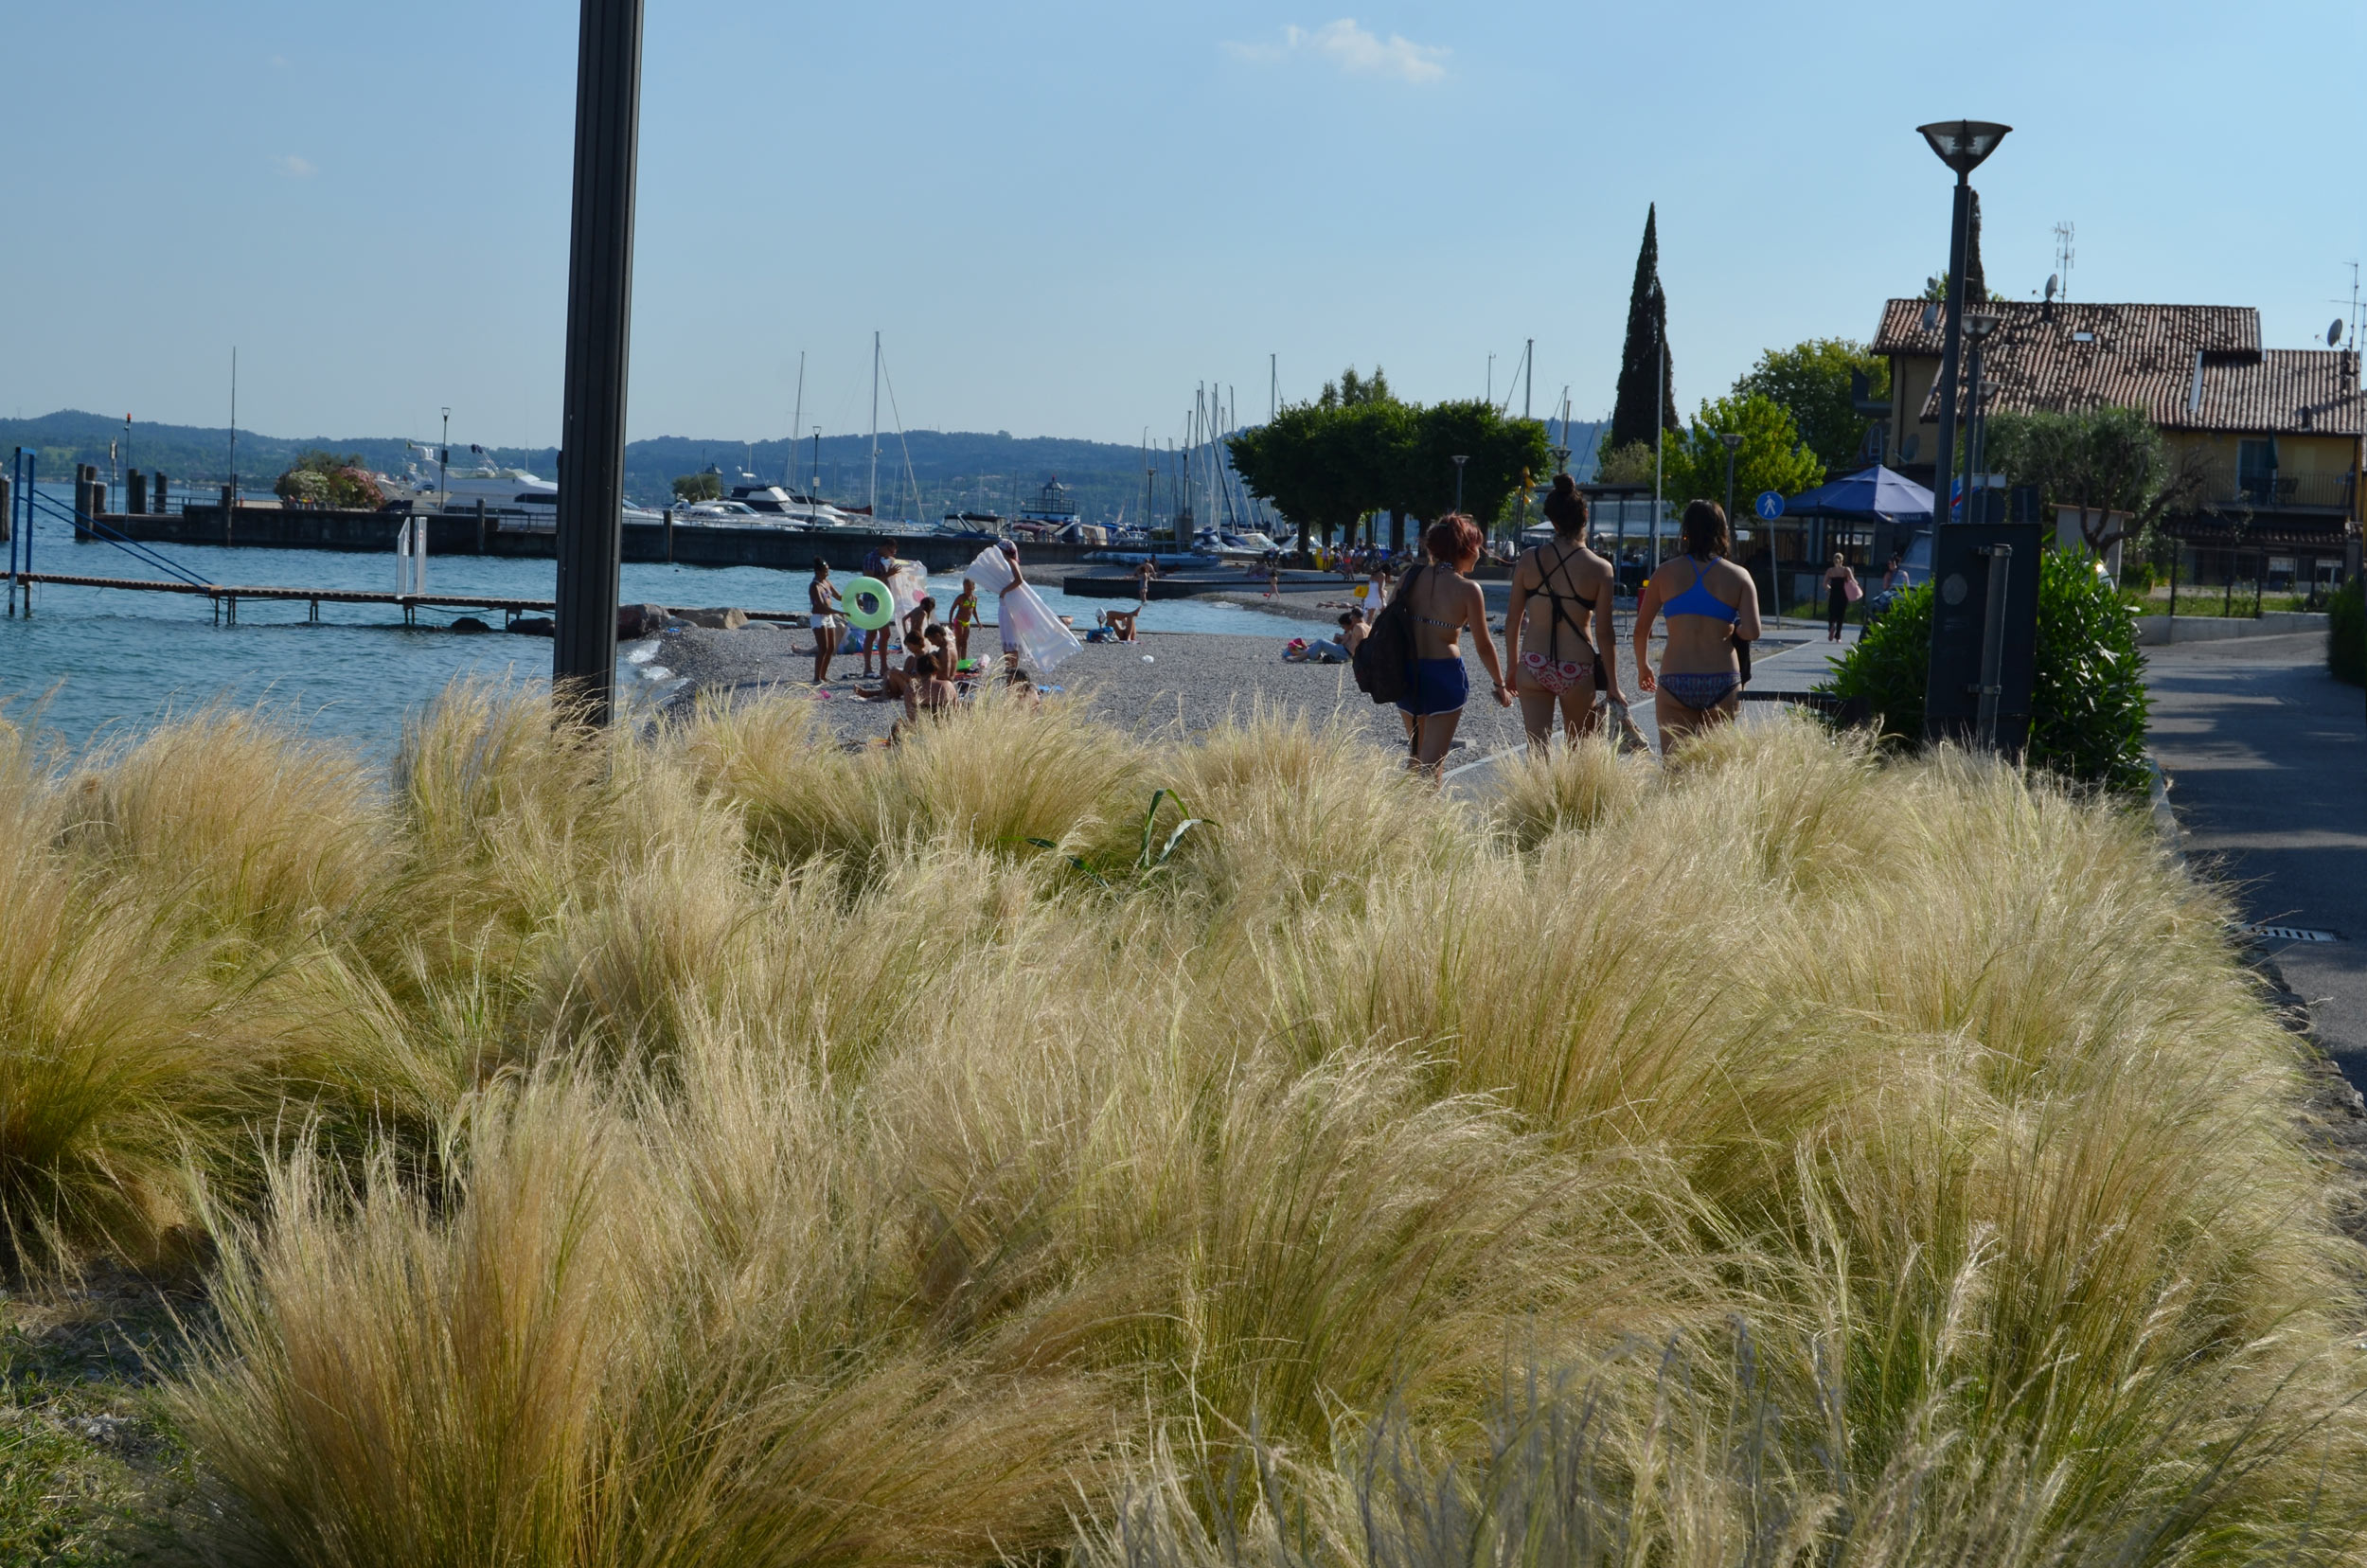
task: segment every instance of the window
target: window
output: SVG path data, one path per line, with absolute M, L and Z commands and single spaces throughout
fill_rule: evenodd
M 2272 499 L 2276 489 L 2278 459 L 2275 440 L 2270 438 L 2242 439 L 2238 444 L 2237 480 L 2239 490 L 2244 496 L 2263 501 Z

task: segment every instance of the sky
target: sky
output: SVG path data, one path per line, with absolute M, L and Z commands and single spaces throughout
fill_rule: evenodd
M 1244 421 L 1302 397 L 1354 362 L 1420 401 L 1484 393 L 1544 415 L 1568 392 L 1580 419 L 1609 410 L 1643 218 L 1655 202 L 1679 403 L 1721 394 L 1764 348 L 1817 336 L 1870 337 L 1885 296 L 1913 293 L 1944 264 L 1950 180 L 1913 127 L 1967 115 L 2016 127 L 1979 175 L 1991 289 L 2029 296 L 2055 268 L 2056 223 L 2075 224 L 2071 298 L 2255 305 L 2269 347 L 2320 344 L 2367 245 L 2356 172 L 2367 119 L 2355 81 L 2367 19 L 2358 1 L 1990 4 L 1941 36 L 1932 10 L 1850 4 L 1203 3 L 1194 6 L 647 0 L 629 433 L 756 440 L 792 432 L 804 354 L 801 435 L 867 427 L 875 329 L 885 344 L 881 424 L 1132 441 L 1180 437 L 1198 384 L 1226 384 Z M 553 443 L 561 396 L 577 10 L 563 2 L 81 0 L 12 15 L 0 98 L 0 409 L 28 416 L 65 406 L 175 423 L 226 423 L 234 346 L 240 427 L 284 436 L 435 435 L 449 405 L 454 441 Z M 1536 340 L 1533 395 L 1510 383 L 1527 338 Z

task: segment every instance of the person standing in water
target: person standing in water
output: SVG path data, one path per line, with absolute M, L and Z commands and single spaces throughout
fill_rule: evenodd
M 1698 499 L 1687 506 L 1681 524 L 1682 553 L 1660 565 L 1644 585 L 1634 622 L 1633 647 L 1641 689 L 1653 695 L 1664 757 L 1678 740 L 1702 727 L 1735 717 L 1743 681 L 1738 648 L 1757 640 L 1762 629 L 1755 586 L 1744 570 L 1724 558 L 1732 545 L 1725 515 L 1717 504 Z M 1666 642 L 1657 679 L 1648 659 L 1648 641 L 1656 616 L 1667 617 Z
M 846 624 L 841 606 L 838 591 L 829 579 L 829 567 L 826 560 L 816 557 L 813 562 L 813 577 L 810 586 L 810 625 L 816 638 L 814 684 L 819 686 L 828 682 L 830 663 L 836 652 Z
M 1556 540 L 1522 554 L 1514 568 L 1505 620 L 1507 661 L 1530 747 L 1540 754 L 1548 748 L 1556 707 L 1559 708 L 1568 739 L 1593 732 L 1598 721 L 1593 701 L 1598 692 L 1624 704 L 1617 678 L 1612 602 L 1615 574 L 1611 563 L 1588 546 L 1588 508 L 1571 474 L 1557 474 L 1542 509 L 1555 530 Z
M 1395 601 L 1404 603 L 1411 616 L 1415 657 L 1413 688 L 1398 704 L 1409 739 L 1413 765 L 1434 774 L 1450 746 L 1468 698 L 1468 683 L 1460 647 L 1461 632 L 1469 629 L 1500 707 L 1513 703 L 1489 627 L 1483 590 L 1466 575 L 1480 561 L 1485 540 L 1470 518 L 1450 512 L 1432 524 L 1423 538 L 1432 564 L 1413 569 Z

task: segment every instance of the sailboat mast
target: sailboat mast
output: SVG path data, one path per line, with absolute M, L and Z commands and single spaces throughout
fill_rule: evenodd
M 1533 389 L 1533 360 L 1534 337 L 1528 339 L 1524 356 L 1523 415 L 1524 421 L 1532 417 L 1531 403 Z
M 796 407 L 784 461 L 784 487 L 793 490 L 794 447 L 796 439 L 802 431 L 802 394 L 805 372 L 806 351 L 801 349 L 796 399 Z
M 875 329 L 875 345 L 871 419 L 870 451 L 869 507 L 874 525 L 878 524 L 877 509 L 877 461 L 879 454 L 878 436 L 881 335 Z

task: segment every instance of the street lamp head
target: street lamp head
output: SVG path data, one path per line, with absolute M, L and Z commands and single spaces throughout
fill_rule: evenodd
M 1469 460 L 1468 454 L 1451 455 L 1450 460 L 1460 467 Z
M 1950 122 L 1933 122 L 1917 128 L 1936 155 L 1960 176 L 1967 176 L 1994 151 L 2011 127 L 2000 123 L 1961 120 Z
M 1740 433 L 1720 433 L 1719 438 L 1730 454 L 1736 451 L 1743 442 L 1744 438 Z
M 1964 331 L 1977 342 L 1984 339 L 1998 328 L 2002 318 L 1995 313 L 1967 312 L 1963 322 Z

